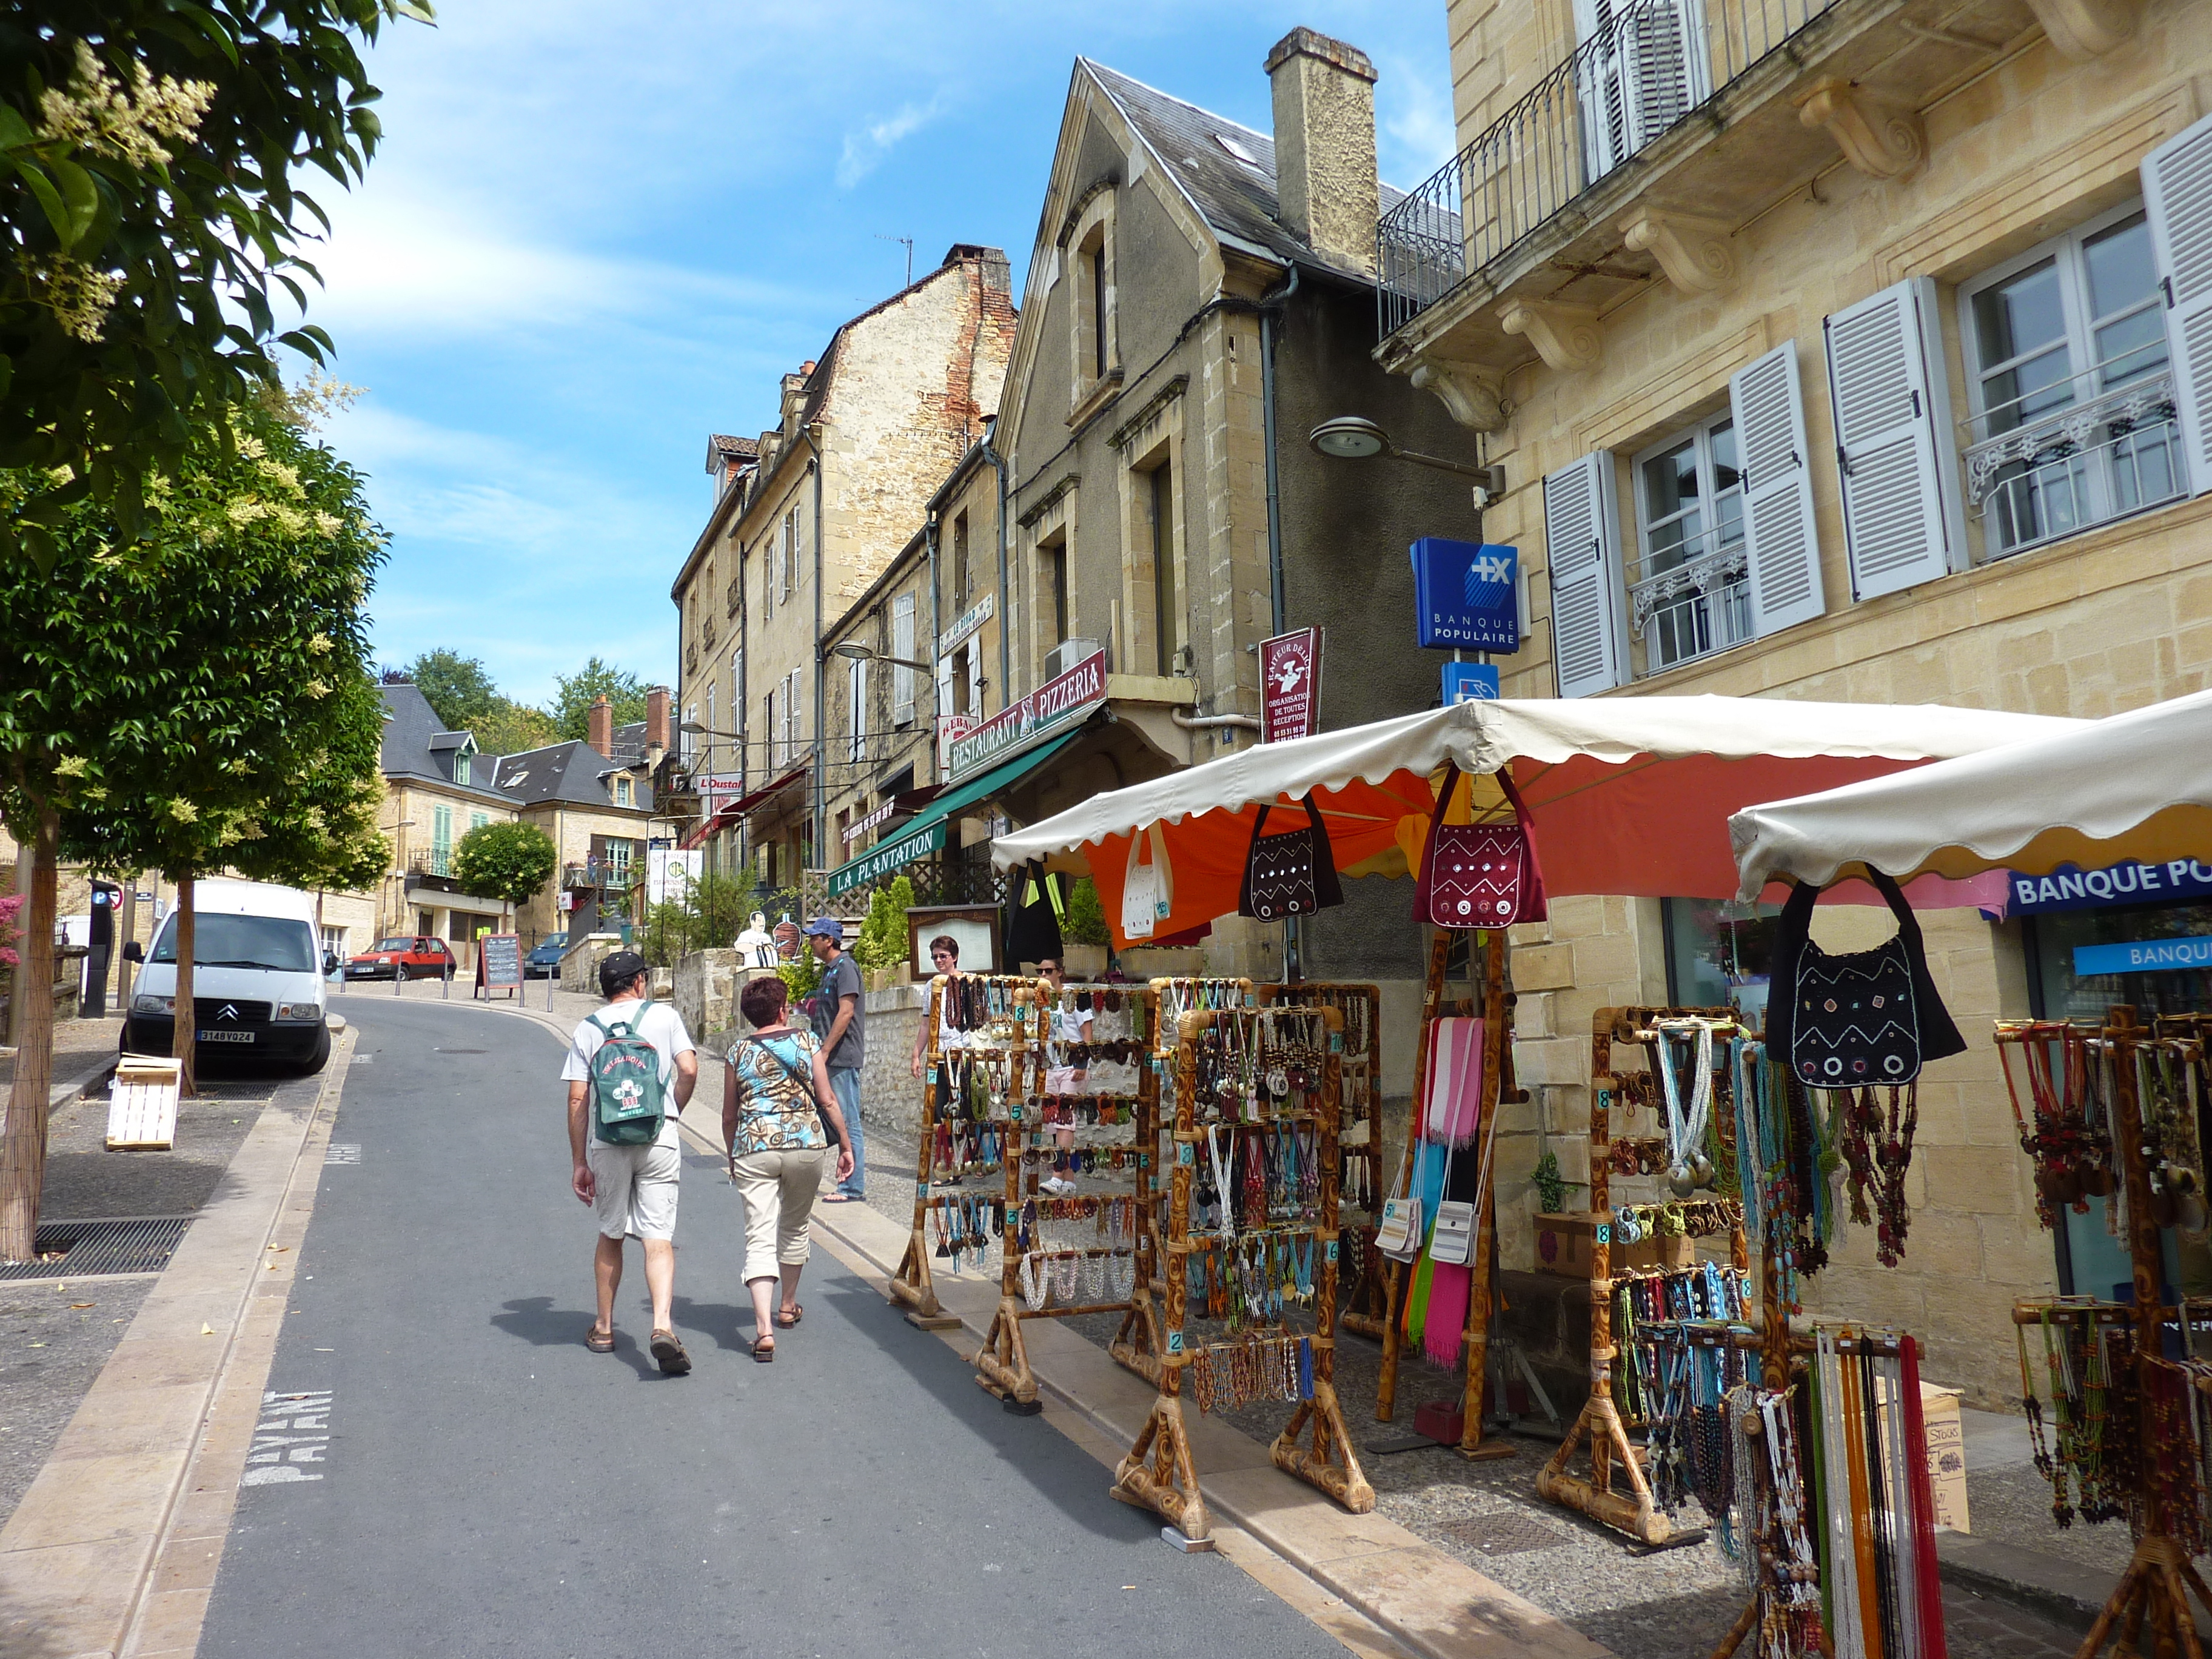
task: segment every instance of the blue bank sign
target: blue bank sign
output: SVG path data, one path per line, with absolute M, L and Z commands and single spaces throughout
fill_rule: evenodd
M 1416 586 L 1418 644 L 1423 647 L 1515 652 L 1521 645 L 1517 549 L 1510 546 L 1474 544 L 1439 538 L 1422 538 L 1410 548 Z
M 1499 669 L 1494 665 L 1452 662 L 1443 665 L 1442 702 L 1447 706 L 1474 700 L 1497 700 L 1501 694 Z
M 2212 937 L 2198 936 L 2075 947 L 2073 972 L 2080 977 L 2132 973 L 2212 970 Z
M 2148 862 L 2133 861 L 2085 872 L 2067 865 L 2045 876 L 2011 875 L 2010 914 L 2025 915 L 2100 908 L 2110 905 L 2212 900 L 2212 866 L 2194 858 Z

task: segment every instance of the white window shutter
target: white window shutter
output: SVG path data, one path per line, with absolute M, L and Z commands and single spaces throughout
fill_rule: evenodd
M 970 639 L 968 650 L 969 679 L 969 708 L 971 715 L 980 720 L 985 714 L 983 678 L 983 656 L 980 635 Z
M 916 597 L 909 593 L 895 597 L 893 604 L 891 656 L 912 661 L 915 657 L 915 633 Z M 915 702 L 915 670 L 894 665 L 892 678 L 895 724 L 907 724 L 914 720 Z
M 1761 635 L 1819 617 L 1824 608 L 1798 362 L 1794 340 L 1764 355 L 1730 377 L 1729 399 L 1741 470 L 1747 553 L 1756 633 Z
M 785 723 L 786 726 L 786 765 L 796 765 L 801 751 L 801 736 L 799 711 L 800 692 L 800 670 L 793 668 L 787 678 Z
M 936 714 L 940 718 L 953 712 L 954 705 L 952 695 L 953 659 L 949 653 L 938 658 L 936 675 Z
M 1935 313 L 1933 280 L 1923 276 L 1906 279 L 1824 319 L 1849 555 L 1855 599 L 1864 600 L 1913 586 L 1945 574 L 1962 558 L 1964 544 L 1947 390 L 1934 335 Z
M 2166 307 L 2165 314 L 2181 446 L 2187 460 L 2191 493 L 2212 490 L 2212 118 L 2206 118 L 2149 152 L 2140 165 L 2149 230 Z
M 864 762 L 866 756 L 866 661 L 856 659 L 850 664 L 850 760 L 855 763 Z
M 1554 657 L 1560 696 L 1578 696 L 1613 688 L 1625 681 L 1623 592 L 1613 454 L 1598 450 L 1544 479 L 1543 489 L 1546 555 L 1549 568 Z

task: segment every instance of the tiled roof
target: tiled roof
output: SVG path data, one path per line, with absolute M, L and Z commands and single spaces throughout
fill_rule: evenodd
M 759 451 L 757 439 L 717 434 L 710 435 L 710 446 L 720 453 L 744 459 L 756 459 Z

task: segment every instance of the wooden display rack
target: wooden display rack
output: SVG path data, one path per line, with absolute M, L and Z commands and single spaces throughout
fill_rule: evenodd
M 1190 1249 L 1189 1218 L 1196 1146 L 1203 1136 L 1196 1121 L 1196 1037 L 1216 1024 L 1217 1011 L 1204 1010 L 1181 1016 L 1176 1052 L 1175 1161 L 1170 1176 L 1164 1271 L 1165 1352 L 1158 1358 L 1159 1394 L 1131 1450 L 1117 1467 L 1113 1496 L 1155 1510 L 1190 1540 L 1205 1539 L 1211 1532 L 1182 1409 L 1181 1377 L 1189 1357 L 1183 1344 L 1188 1309 L 1185 1263 Z M 1270 1449 L 1275 1466 L 1316 1486 L 1353 1513 L 1370 1512 L 1376 1501 L 1346 1431 L 1333 1383 L 1337 1283 L 1338 1160 L 1336 1142 L 1341 1089 L 1341 1012 L 1326 1005 L 1318 1010 L 1328 1038 L 1323 1065 L 1317 1127 L 1321 1178 L 1312 1239 L 1324 1247 L 1316 1275 L 1313 1395 L 1298 1407 Z M 1268 1012 L 1261 1009 L 1254 1018 L 1264 1028 Z
M 1535 1476 L 1538 1494 L 1656 1547 L 1671 1540 L 1677 1529 L 1656 1504 L 1613 1396 L 1613 1363 L 1619 1355 L 1613 1341 L 1611 1225 L 1603 1218 L 1610 1213 L 1612 1102 L 1618 1087 L 1613 1068 L 1612 1044 L 1618 1041 L 1651 1048 L 1650 1065 L 1659 1064 L 1657 1021 L 1694 1017 L 1729 1021 L 1728 1032 L 1735 1030 L 1730 1009 L 1623 1007 L 1598 1010 L 1593 1019 L 1592 1099 L 1589 1140 L 1589 1204 L 1599 1219 L 1591 1250 L 1590 1395 L 1560 1446 Z M 1739 1271 L 1748 1267 L 1747 1243 L 1740 1224 L 1731 1230 L 1731 1260 Z M 1587 1442 L 1588 1475 L 1571 1474 L 1571 1460 Z M 1626 1493 L 1614 1490 L 1613 1472 L 1617 1464 L 1628 1486 Z
M 2112 1141 L 2124 1185 L 2135 1306 L 2124 1311 L 2135 1326 L 2135 1355 L 2139 1375 L 2161 1350 L 2160 1329 L 2169 1313 L 2161 1303 L 2162 1251 L 2143 1148 L 2143 1127 L 2134 1060 L 2136 1050 L 2155 1042 L 2182 1042 L 2196 1049 L 2204 1029 L 2203 1016 L 2161 1019 L 2159 1025 L 2194 1035 L 2166 1037 L 2138 1024 L 2133 1007 L 2112 1007 L 2100 1035 L 2111 1049 L 2113 1075 Z M 2172 1529 L 2164 1498 L 2146 1481 L 2141 1498 L 2143 1508 L 2142 1530 L 2126 1569 L 2077 1651 L 2076 1659 L 2095 1659 L 2103 1652 L 2133 1653 L 2147 1623 L 2160 1659 L 2179 1653 L 2203 1659 L 2189 1595 L 2212 1611 L 2212 1595 Z M 2138 1388 L 2139 1434 L 2146 1448 L 2157 1445 L 2148 1388 Z M 1999 1042 L 2035 1041 L 2034 1028 L 1998 1025 Z
M 1135 1288 L 1131 1299 L 1029 1308 L 1019 1292 L 1020 1255 L 1012 1223 L 1025 1198 L 1036 1196 L 1037 1176 L 1024 1175 L 1023 1139 L 1041 1123 L 1039 1110 L 1044 1099 L 1048 1033 L 1041 1030 L 1036 1051 L 1035 1087 L 1012 1105 L 1003 1169 L 1008 1221 L 1002 1239 L 1001 1295 L 982 1346 L 975 1356 L 977 1383 L 998 1395 L 1012 1409 L 1026 1413 L 1040 1409 L 1038 1382 L 1029 1358 L 1021 1324 L 1025 1320 L 1120 1312 L 1139 1318 L 1139 1302 L 1146 1298 L 1152 1269 L 1149 1217 L 1158 1080 L 1150 1064 L 1139 1066 L 1134 1115 L 1136 1231 L 1133 1244 Z M 1145 1008 L 1147 1033 L 1157 1028 L 1157 994 L 1149 988 L 1068 985 L 1066 992 L 1117 990 Z M 1053 992 L 1041 981 L 1033 987 L 1042 1026 Z
M 1304 981 L 1292 983 L 1263 985 L 1258 988 L 1262 1006 L 1330 1006 L 1346 1012 L 1347 1044 L 1343 1058 L 1347 1097 L 1354 1092 L 1351 1082 L 1356 1066 L 1359 1070 L 1365 1114 L 1350 1113 L 1349 1122 L 1367 1122 L 1367 1157 L 1374 1160 L 1376 1204 L 1369 1207 L 1368 1233 L 1371 1233 L 1381 1197 L 1382 1000 L 1379 987 L 1372 984 Z M 1382 1338 L 1389 1290 L 1379 1251 L 1365 1249 L 1357 1277 L 1341 1286 L 1339 1326 L 1371 1338 Z M 1368 1041 L 1356 1054 L 1350 1044 L 1354 1007 L 1358 1009 Z M 1340 1145 L 1339 1170 L 1340 1205 L 1344 1204 L 1342 1171 L 1345 1149 Z M 1340 1137 L 1349 1123 L 1340 1123 Z

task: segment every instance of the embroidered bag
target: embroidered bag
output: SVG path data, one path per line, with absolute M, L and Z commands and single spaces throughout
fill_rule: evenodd
M 1343 903 L 1344 900 L 1326 827 L 1310 795 L 1303 802 L 1309 823 L 1303 827 L 1267 836 L 1264 831 L 1270 806 L 1262 805 L 1257 814 L 1242 882 L 1237 914 L 1267 922 Z
M 1126 869 L 1121 905 L 1121 933 L 1127 939 L 1150 939 L 1158 921 L 1167 919 L 1172 907 L 1172 872 L 1160 827 L 1154 825 L 1146 833 L 1133 836 Z M 1149 862 L 1139 862 L 1139 854 L 1148 839 L 1152 857 Z
M 1415 897 L 1414 920 L 1451 929 L 1493 928 L 1547 918 L 1546 898 L 1528 813 L 1506 768 L 1496 773 L 1516 815 L 1515 821 L 1450 825 L 1443 821 L 1461 775 L 1455 763 L 1448 763 L 1425 854 Z
M 1895 881 L 1878 872 L 1869 874 L 1897 919 L 1899 931 L 1890 940 L 1869 951 L 1832 956 L 1809 939 L 1809 923 L 1820 889 L 1801 883 L 1795 888 L 1779 918 L 1771 958 L 1773 993 L 1766 1012 L 1767 1053 L 1782 1058 L 1803 1085 L 1827 1089 L 1855 1089 L 1872 1085 L 1903 1085 L 1915 1080 L 1923 1062 L 1962 1052 L 1966 1045 L 1936 994 L 1928 971 L 1920 928 Z

